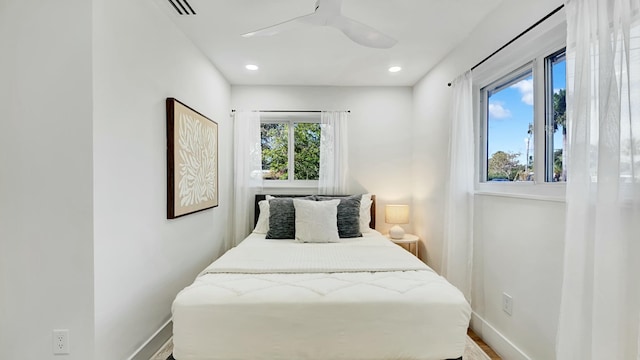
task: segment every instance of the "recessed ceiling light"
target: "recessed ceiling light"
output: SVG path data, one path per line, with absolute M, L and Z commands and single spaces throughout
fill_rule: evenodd
M 402 70 L 403 69 L 399 66 L 393 66 L 388 69 L 389 72 L 398 72 Z
M 258 70 L 259 68 L 258 66 L 253 64 L 248 64 L 250 65 L 246 65 L 245 68 L 252 71 Z

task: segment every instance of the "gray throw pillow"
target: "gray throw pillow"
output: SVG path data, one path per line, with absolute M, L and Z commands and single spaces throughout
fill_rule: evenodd
M 360 225 L 359 221 L 360 217 L 360 204 L 362 195 L 356 195 L 341 197 L 323 196 L 319 195 L 314 198 L 319 201 L 338 199 L 340 200 L 337 210 L 337 222 L 339 237 L 342 238 L 348 238 L 361 237 Z
M 292 198 L 283 197 L 281 198 L 276 197 L 269 200 L 269 229 L 266 235 L 266 239 L 295 239 L 295 209 Z M 298 199 L 314 200 L 312 196 L 300 197 Z

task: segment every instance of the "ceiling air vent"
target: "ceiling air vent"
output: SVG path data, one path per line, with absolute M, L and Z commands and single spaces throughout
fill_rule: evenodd
M 187 1 L 188 0 L 168 0 L 169 2 L 177 12 L 180 15 L 196 15 L 196 13 L 191 6 Z

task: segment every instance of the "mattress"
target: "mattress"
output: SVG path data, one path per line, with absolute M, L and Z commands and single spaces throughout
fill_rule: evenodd
M 408 252 L 375 231 L 361 238 L 344 239 L 337 243 L 321 244 L 303 244 L 290 240 L 265 240 L 264 235 L 252 234 L 238 246 L 230 250 L 200 273 L 193 283 L 178 294 L 173 304 L 174 356 L 177 360 L 273 360 L 281 359 L 314 360 L 450 359 L 462 356 L 471 310 L 461 292 Z

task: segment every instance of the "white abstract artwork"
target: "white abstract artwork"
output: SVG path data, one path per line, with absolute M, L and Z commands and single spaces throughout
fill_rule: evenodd
M 210 208 L 218 205 L 218 171 L 217 154 L 218 144 L 217 123 L 209 119 L 175 99 L 169 98 L 167 102 L 168 150 L 168 218 L 173 218 Z
M 210 127 L 206 128 L 198 120 L 187 114 L 181 114 L 179 122 L 179 153 L 180 157 L 179 170 L 181 179 L 178 185 L 180 202 L 180 206 L 188 206 L 215 199 L 216 184 L 215 173 L 217 166 L 215 157 L 216 147 L 216 135 L 214 129 Z

